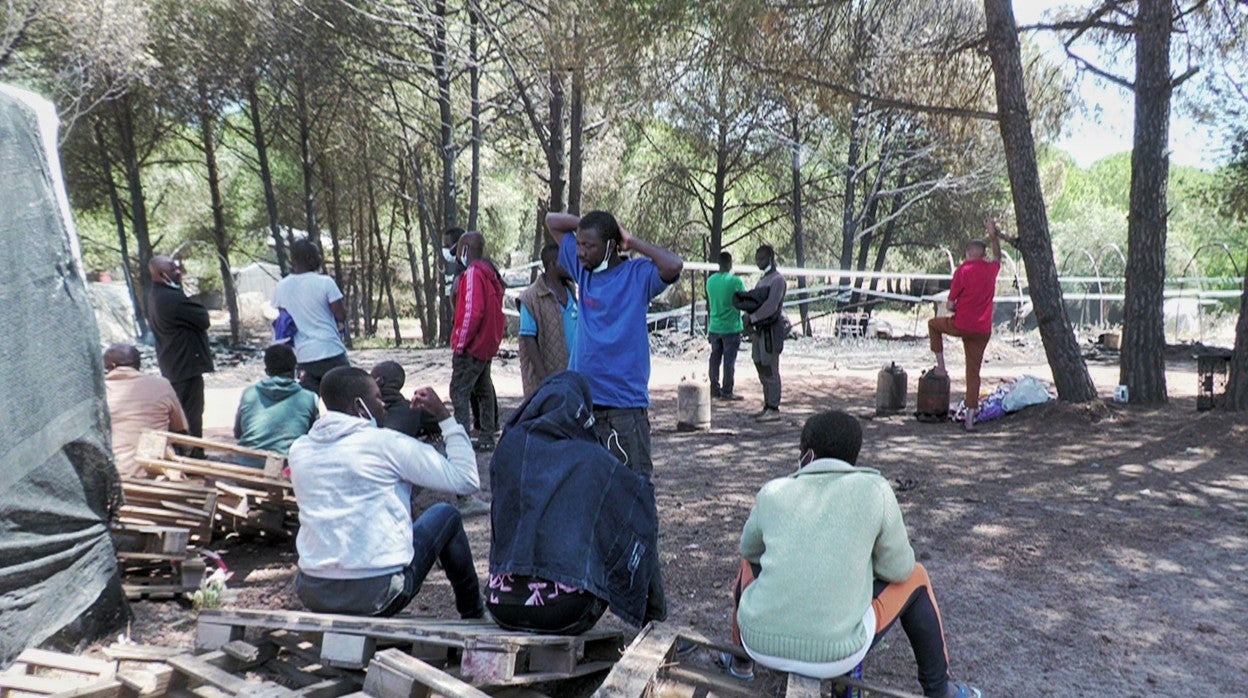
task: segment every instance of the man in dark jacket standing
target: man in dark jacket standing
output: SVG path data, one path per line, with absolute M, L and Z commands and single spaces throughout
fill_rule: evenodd
M 158 364 L 162 375 L 171 383 L 187 417 L 189 435 L 201 438 L 204 406 L 204 385 L 203 374 L 215 371 L 207 334 L 210 323 L 208 311 L 202 304 L 187 297 L 180 286 L 183 272 L 181 263 L 162 255 L 153 257 L 149 264 L 152 284 L 147 303 L 148 319 L 153 331 Z

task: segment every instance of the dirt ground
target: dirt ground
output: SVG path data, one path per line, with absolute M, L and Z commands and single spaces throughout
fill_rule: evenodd
M 942 611 L 954 673 L 994 696 L 1245 695 L 1248 672 L 1248 609 L 1242 585 L 1248 577 L 1248 456 L 1248 417 L 1195 411 L 1195 363 L 1184 349 L 1172 350 L 1168 368 L 1171 404 L 1155 410 L 1109 404 L 1037 406 L 983 426 L 972 436 L 952 424 L 921 424 L 909 416 L 874 417 L 875 371 L 892 360 L 910 372 L 910 409 L 919 371 L 930 363 L 925 340 L 799 340 L 785 347 L 783 422 L 757 426 L 747 415 L 761 406 L 761 392 L 745 347 L 737 365 L 740 403 L 715 405 L 710 433 L 676 432 L 676 387 L 683 376 L 705 376 L 707 349 L 702 341 L 670 336 L 657 338 L 651 387 L 655 478 L 661 522 L 660 545 L 672 621 L 726 642 L 729 632 L 729 584 L 736 566 L 738 537 L 758 488 L 796 468 L 798 434 L 805 418 L 818 410 L 840 407 L 862 417 L 866 441 L 859 464 L 880 469 L 894 483 L 918 557 L 929 568 Z M 300 608 L 292 592 L 294 545 L 225 541 L 218 548 L 234 571 L 235 607 Z M 176 602 L 135 602 L 134 641 L 191 646 L 194 613 Z M 208 432 L 227 438 L 239 392 L 262 374 L 262 362 L 254 357 L 208 377 Z M 985 386 L 1026 374 L 1050 378 L 1037 337 L 995 337 L 987 355 Z M 351 352 L 352 362 L 366 368 L 383 359 L 398 359 L 409 371 L 408 388 L 429 383 L 445 396 L 451 367 L 447 350 L 370 350 Z M 866 659 L 867 679 L 918 693 L 912 657 L 900 627 Z M 409 613 L 447 617 L 453 614 L 449 585 L 434 571 Z M 495 362 L 494 376 L 504 414 L 519 404 L 520 380 L 515 358 Z M 487 572 L 488 517 L 467 521 L 479 573 Z M 1089 361 L 1100 394 L 1108 399 L 1118 378 L 1113 356 Z M 957 342 L 948 347 L 955 394 L 961 387 Z M 773 693 L 777 684 L 764 675 L 757 685 L 760 694 Z M 490 458 L 478 459 L 484 483 Z M 608 614 L 603 623 L 629 630 Z

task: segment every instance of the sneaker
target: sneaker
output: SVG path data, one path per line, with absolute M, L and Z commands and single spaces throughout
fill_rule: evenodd
M 479 516 L 488 515 L 491 510 L 490 504 L 472 496 L 466 496 L 457 498 L 455 505 L 462 518 L 469 518 Z
M 951 685 L 954 692 L 950 694 L 952 698 L 982 698 L 982 690 L 964 683 L 959 682 Z
M 720 399 L 731 402 L 742 401 L 744 400 L 744 397 L 730 392 L 720 394 Z
M 762 423 L 776 422 L 781 420 L 781 414 L 777 408 L 766 408 L 755 417 L 755 421 Z

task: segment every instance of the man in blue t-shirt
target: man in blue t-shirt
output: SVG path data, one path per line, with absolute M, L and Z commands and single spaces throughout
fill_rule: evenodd
M 684 260 L 667 249 L 639 240 L 620 227 L 610 212 L 594 211 L 582 217 L 564 213 L 548 213 L 546 219 L 547 231 L 560 246 L 559 261 L 577 283 L 579 309 L 577 343 L 569 359 L 569 369 L 583 374 L 588 381 L 594 406 L 595 427 L 607 446 L 629 468 L 649 479 L 653 470 L 648 412 L 649 400 L 650 352 L 646 319 L 649 302 L 679 278 Z M 638 253 L 640 258 L 621 257 L 626 250 Z
M 569 359 L 569 369 L 580 373 L 587 379 L 593 404 L 595 432 L 611 453 L 630 469 L 648 479 L 652 477 L 651 434 L 648 412 L 649 400 L 650 352 L 646 315 L 650 301 L 680 277 L 684 260 L 667 249 L 639 240 L 620 227 L 610 212 L 593 211 L 582 217 L 564 213 L 547 213 L 546 222 L 549 235 L 560 244 L 559 262 L 572 276 L 578 287 L 577 341 Z M 649 581 L 645 620 L 666 620 L 665 590 L 656 548 L 649 553 L 654 556 L 655 572 Z M 621 252 L 635 251 L 641 258 L 624 258 Z

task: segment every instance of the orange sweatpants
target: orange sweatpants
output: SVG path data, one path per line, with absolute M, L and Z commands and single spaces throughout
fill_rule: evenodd
M 953 321 L 953 317 L 938 317 L 930 319 L 928 324 L 930 348 L 933 353 L 943 353 L 943 335 L 962 337 L 965 354 L 965 372 L 966 392 L 965 403 L 968 408 L 977 409 L 981 384 L 980 373 L 985 350 L 991 335 L 985 334 L 968 333 L 955 327 Z

